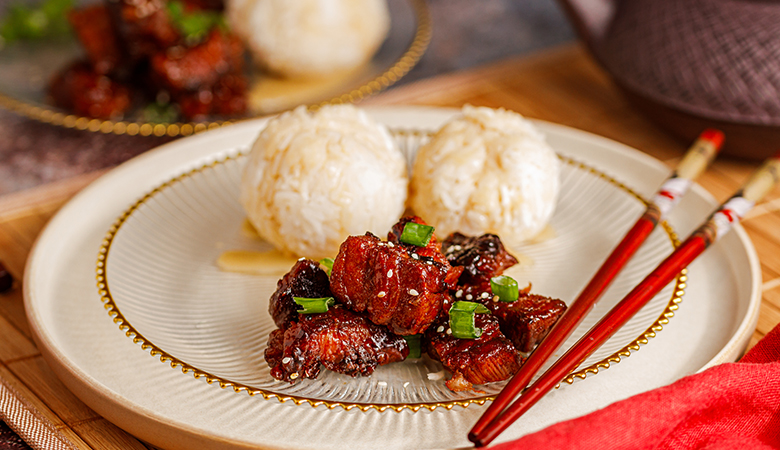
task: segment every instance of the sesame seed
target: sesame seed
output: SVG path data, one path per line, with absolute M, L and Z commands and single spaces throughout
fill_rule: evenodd
M 454 246 L 455 250 L 459 251 L 462 250 L 462 246 L 460 245 L 456 245 Z
M 290 357 L 284 357 L 282 361 L 283 364 L 289 364 L 292 360 L 292 358 Z
M 427 374 L 427 378 L 431 381 L 435 381 L 440 380 L 444 378 L 444 374 L 443 370 L 435 373 L 429 373 Z
M 299 376 L 300 375 L 296 372 L 295 372 L 291 374 L 290 375 L 290 379 L 293 380 L 297 379 Z
M 414 253 L 410 256 L 412 256 L 412 258 L 417 260 L 419 259 L 419 255 L 418 255 L 415 253 Z
M 387 386 L 387 382 L 383 381 L 379 381 L 377 384 L 380 386 L 385 387 Z
M 425 264 L 432 265 L 433 265 L 433 262 L 430 260 L 429 260 L 425 262 L 427 263 Z
M 442 332 L 444 331 L 444 326 L 442 326 L 444 325 L 440 326 L 437 328 L 437 332 L 441 333 Z
M 494 295 L 492 299 L 493 302 L 497 302 L 499 300 L 499 296 L 498 295 Z
M 463 290 L 461 290 L 463 289 L 459 290 L 455 293 L 455 297 L 457 298 L 461 298 L 463 294 Z
M 484 299 L 489 297 L 489 293 L 485 292 L 483 292 L 480 297 Z
M 305 260 L 305 257 L 302 257 L 298 259 L 298 261 L 302 261 Z
M 384 291 L 380 291 L 377 295 L 377 297 L 382 298 L 386 296 L 386 292 Z
M 394 246 L 393 242 L 388 242 L 387 244 L 390 248 L 394 248 Z
M 472 300 L 473 298 L 472 294 L 467 294 L 465 298 L 468 300 Z
M 390 278 L 393 276 L 393 271 L 391 268 L 387 273 L 387 277 Z
M 411 383 L 407 381 L 407 382 L 404 383 L 403 386 L 405 388 Z
M 407 292 L 411 295 L 414 296 L 418 296 L 419 294 L 419 292 L 414 289 L 411 289 Z
M 450 329 L 449 327 L 446 331 L 447 336 L 448 335 L 451 335 L 452 333 L 451 327 Z

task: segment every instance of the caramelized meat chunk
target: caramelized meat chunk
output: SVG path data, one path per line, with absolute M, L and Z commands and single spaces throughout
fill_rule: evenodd
M 135 62 L 149 57 L 156 53 L 177 43 L 182 38 L 171 21 L 163 0 L 107 0 L 107 4 L 112 17 L 115 28 L 126 53 Z
M 453 373 L 453 376 L 447 386 L 454 390 L 462 390 L 471 389 L 470 384 L 482 384 L 505 380 L 515 374 L 523 363 L 523 359 L 512 344 L 501 331 L 496 318 L 488 314 L 475 314 L 475 326 L 482 329 L 482 333 L 477 339 L 462 339 L 456 338 L 447 333 L 448 326 L 447 322 L 437 322 L 438 326 L 433 326 L 424 334 L 425 344 L 431 357 L 440 362 Z
M 176 93 L 173 98 L 178 102 L 183 116 L 190 120 L 201 120 L 208 115 L 230 116 L 244 114 L 247 109 L 247 81 L 243 75 L 233 74 L 228 74 L 221 77 L 217 83 L 211 88 L 204 88 L 196 91 Z
M 80 8 L 74 9 L 69 12 L 67 17 L 70 24 L 86 53 L 93 70 L 97 73 L 104 75 L 115 71 L 121 63 L 123 54 L 113 27 L 109 12 L 104 4 L 96 4 Z
M 354 311 L 365 312 L 373 323 L 388 326 L 392 332 L 401 335 L 411 335 L 421 333 L 435 320 L 444 305 L 449 304 L 448 274 L 451 269 L 449 265 L 418 254 L 392 242 L 384 242 L 368 232 L 365 236 L 349 236 L 341 246 L 331 271 L 331 289 L 340 301 Z
M 442 243 L 442 250 L 448 262 L 453 266 L 463 267 L 463 272 L 460 277 L 459 284 L 466 285 L 476 285 L 488 282 L 491 278 L 501 274 L 504 270 L 518 263 L 516 258 L 507 252 L 499 237 L 493 234 L 486 234 L 476 237 L 471 237 L 458 233 L 453 233 Z
M 155 54 L 151 60 L 151 69 L 156 85 L 169 92 L 174 101 L 180 105 L 183 116 L 190 120 L 202 118 L 207 115 L 235 115 L 244 113 L 247 108 L 247 81 L 244 74 L 243 45 L 235 36 L 214 29 L 201 44 L 190 47 L 175 46 Z
M 235 36 L 223 33 L 218 30 L 213 30 L 201 44 L 190 47 L 180 46 L 174 46 L 155 54 L 151 60 L 151 67 L 161 86 L 174 92 L 191 91 L 213 87 L 223 75 L 237 73 L 243 70 L 243 46 Z
M 69 110 L 76 114 L 102 119 L 116 119 L 122 116 L 130 107 L 132 102 L 130 88 L 94 71 L 89 63 L 82 61 L 71 65 L 57 75 L 52 81 L 49 88 L 49 93 L 56 105 Z
M 319 374 L 321 365 L 330 370 L 352 376 L 367 376 L 372 374 L 377 366 L 404 360 L 408 355 L 409 350 L 408 345 L 404 339 L 389 332 L 386 328 L 373 324 L 359 314 L 336 306 L 325 313 L 301 315 L 299 322 L 291 322 L 286 329 L 278 329 L 271 333 L 265 354 L 265 358 L 271 368 L 271 375 L 276 379 L 293 383 L 299 379 L 306 378 L 315 379 Z
M 294 301 L 293 297 L 314 298 L 333 297 L 330 287 L 328 276 L 320 267 L 318 262 L 304 259 L 296 262 L 292 269 L 277 282 L 277 288 L 269 300 L 269 312 L 278 328 L 284 328 L 291 322 L 298 321 L 298 312 L 300 306 Z
M 528 293 L 522 293 L 516 302 L 489 301 L 483 298 L 482 303 L 489 309 L 499 322 L 502 330 L 520 352 L 530 352 L 548 333 L 566 309 L 566 304 L 561 300 Z
M 403 243 L 400 239 L 406 224 L 411 222 L 424 225 L 428 225 L 422 219 L 416 216 L 405 216 L 396 223 L 388 234 L 387 240 L 397 245 L 403 246 L 408 250 L 412 250 L 421 256 L 432 258 L 441 263 L 448 263 L 442 252 L 442 247 L 434 233 L 429 242 L 425 247 L 421 247 L 410 244 Z

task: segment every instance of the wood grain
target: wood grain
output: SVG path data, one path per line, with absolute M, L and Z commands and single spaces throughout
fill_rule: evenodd
M 547 120 L 598 134 L 646 152 L 671 166 L 682 156 L 688 143 L 678 141 L 661 131 L 633 110 L 606 76 L 579 46 L 567 46 L 528 57 L 513 58 L 475 69 L 424 80 L 394 89 L 367 101 L 366 105 L 410 104 L 458 107 L 467 104 L 511 109 L 532 118 Z M 53 424 L 60 433 L 78 449 L 143 449 L 148 447 L 94 413 L 65 388 L 46 365 L 33 343 L 23 308 L 20 282 L 31 245 L 46 222 L 66 201 L 100 174 L 94 173 L 0 198 L 0 259 L 17 280 L 15 290 L 0 296 L 0 378 L 14 386 L 27 403 Z M 744 226 L 755 243 L 761 261 L 764 286 L 759 322 L 750 346 L 780 323 L 780 193 L 775 192 L 746 218 Z M 720 201 L 732 193 L 756 167 L 756 163 L 723 158 L 717 161 L 712 169 L 698 182 Z

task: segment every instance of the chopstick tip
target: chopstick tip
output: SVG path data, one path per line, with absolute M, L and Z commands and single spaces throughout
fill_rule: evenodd
M 482 440 L 476 432 L 475 434 L 472 430 L 472 432 L 469 432 L 468 437 L 469 441 L 471 441 L 477 449 L 478 448 L 484 447 L 488 444 Z

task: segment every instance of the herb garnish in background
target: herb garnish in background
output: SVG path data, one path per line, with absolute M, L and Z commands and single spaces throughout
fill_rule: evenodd
M 6 12 L 0 22 L 0 38 L 3 43 L 11 43 L 18 40 L 52 38 L 70 33 L 70 28 L 67 18 L 67 12 L 73 7 L 73 0 L 44 0 L 40 5 L 32 6 L 22 2 L 17 2 L 9 5 Z

